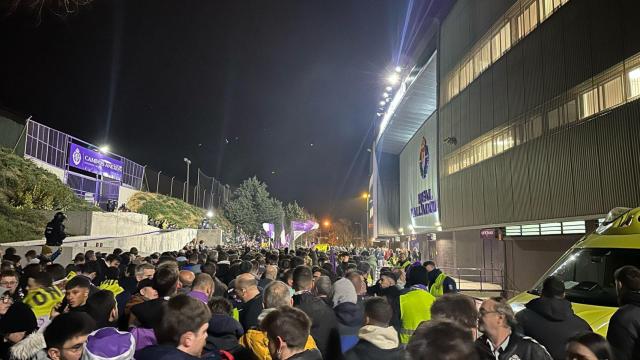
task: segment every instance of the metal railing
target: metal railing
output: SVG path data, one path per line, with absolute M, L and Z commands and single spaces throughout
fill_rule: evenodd
M 503 291 L 505 282 L 504 269 L 480 268 L 451 268 L 441 267 L 440 269 L 447 275 L 455 280 L 459 291 Z

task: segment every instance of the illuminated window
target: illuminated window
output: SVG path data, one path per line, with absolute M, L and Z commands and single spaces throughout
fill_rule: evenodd
M 517 17 L 517 21 L 518 39 L 522 38 L 528 34 L 537 26 L 538 22 L 538 17 L 537 4 L 535 1 L 524 7 L 523 13 Z
M 565 4 L 569 0 L 539 0 L 542 18 L 542 20 L 543 20 L 547 19 L 555 10 L 556 9 Z
M 580 102 L 581 106 L 580 118 L 583 119 L 596 113 L 599 111 L 598 96 L 598 88 L 594 88 L 594 89 L 587 91 L 580 95 Z
M 601 85 L 600 90 L 600 106 L 602 110 L 610 108 L 618 105 L 622 103 L 624 99 L 623 88 L 623 81 L 621 76 L 619 76 L 613 79 L 612 79 Z
M 562 107 L 549 111 L 547 114 L 548 122 L 548 128 L 550 129 L 554 129 L 561 125 L 560 120 L 560 116 Z
M 511 39 L 510 28 L 509 24 L 505 24 L 499 31 L 495 33 L 491 41 L 491 53 L 493 62 L 497 61 L 511 46 Z
M 640 66 L 639 66 L 628 70 L 627 75 L 627 79 L 629 87 L 628 90 L 628 99 L 634 98 L 640 95 Z

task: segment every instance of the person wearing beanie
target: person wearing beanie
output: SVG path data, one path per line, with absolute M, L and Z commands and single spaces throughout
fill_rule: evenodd
M 341 278 L 335 282 L 334 286 L 333 303 L 333 307 L 338 323 L 338 331 L 340 335 L 340 340 L 342 353 L 346 352 L 358 343 L 358 332 L 363 324 L 364 316 L 363 309 L 357 305 L 358 297 L 354 285 L 349 279 Z
M 516 319 L 521 328 L 523 334 L 535 339 L 546 348 L 552 357 L 557 360 L 565 358 L 565 344 L 572 338 L 582 333 L 592 331 L 588 323 L 574 313 L 570 302 L 565 299 L 565 289 L 564 282 L 556 276 L 549 276 L 543 283 L 541 297 L 528 302 L 525 309 L 516 314 Z
M 430 309 L 436 298 L 428 291 L 427 284 L 428 280 L 426 267 L 421 266 L 412 266 L 407 269 L 407 284 L 408 288 L 399 296 L 401 326 L 400 331 L 400 340 L 402 344 L 407 344 L 420 323 L 431 319 Z
M 18 355 L 20 360 L 25 359 L 30 359 L 41 350 L 45 346 L 40 346 L 43 341 L 39 341 L 35 336 L 30 336 L 37 330 L 37 321 L 35 315 L 29 306 L 23 303 L 17 302 L 12 305 L 0 320 L 0 333 L 4 338 L 4 342 L 0 347 L 0 358 L 5 359 L 9 359 L 11 354 L 15 351 Z M 18 346 L 23 341 L 22 345 Z
M 88 336 L 83 355 L 83 360 L 102 360 L 106 359 L 115 360 L 127 360 L 134 359 L 134 355 L 136 347 L 135 340 L 131 333 L 119 331 L 112 327 L 105 327 L 95 331 Z

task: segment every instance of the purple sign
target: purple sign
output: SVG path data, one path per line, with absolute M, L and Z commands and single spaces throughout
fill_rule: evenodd
M 77 168 L 113 179 L 118 180 L 122 180 L 123 164 L 120 160 L 114 159 L 103 154 L 72 143 L 70 147 L 69 156 L 69 165 Z

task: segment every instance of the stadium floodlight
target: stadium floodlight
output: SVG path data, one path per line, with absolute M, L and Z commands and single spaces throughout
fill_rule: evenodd
M 402 71 L 402 67 L 398 66 L 395 67 L 395 72 L 400 73 Z
M 381 105 L 379 106 L 383 106 L 387 103 L 383 100 L 382 101 L 381 100 L 379 104 Z
M 393 73 L 388 76 L 387 80 L 389 84 L 393 85 L 397 84 L 400 80 L 400 77 L 398 73 Z
M 388 92 L 392 91 L 393 88 L 390 86 L 388 86 L 384 89 Z
M 390 95 L 386 92 L 384 92 L 383 95 L 384 98 L 388 98 L 389 96 Z
M 110 151 L 110 149 L 109 145 L 103 145 L 99 147 L 99 151 L 102 153 L 106 153 Z
M 213 211 L 212 210 L 208 210 L 210 211 L 207 211 L 206 215 L 208 218 L 212 218 L 214 215 Z

